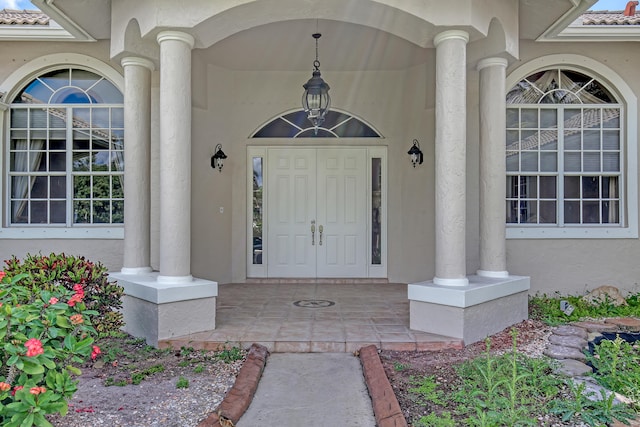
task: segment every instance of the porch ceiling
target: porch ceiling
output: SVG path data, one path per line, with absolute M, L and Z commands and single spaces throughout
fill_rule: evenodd
M 322 33 L 319 43 L 319 59 L 321 63 L 321 70 L 344 71 L 365 70 L 386 70 L 405 69 L 425 62 L 428 57 L 427 50 L 389 33 L 361 25 L 328 20 L 291 20 L 256 27 L 234 34 L 206 49 L 199 49 L 205 62 L 234 70 L 295 71 L 306 71 L 312 69 L 315 56 L 315 42 L 311 35 L 315 31 Z

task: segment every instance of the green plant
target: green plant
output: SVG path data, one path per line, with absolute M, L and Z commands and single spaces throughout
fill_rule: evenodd
M 599 345 L 595 346 L 593 355 L 587 355 L 587 359 L 595 369 L 596 375 L 594 375 L 599 384 L 610 390 L 614 391 L 629 397 L 633 400 L 638 397 L 638 391 L 640 388 L 640 344 L 632 344 L 617 336 L 615 340 L 602 340 Z
M 394 362 L 393 367 L 396 372 L 400 372 L 408 368 L 408 366 L 402 363 L 398 362 Z
M 50 426 L 44 415 L 52 413 L 66 414 L 68 409 L 67 402 L 76 390 L 77 381 L 72 379 L 72 374 L 80 374 L 77 365 L 84 363 L 90 357 L 94 359 L 100 354 L 100 347 L 93 345 L 96 332 L 91 322 L 100 313 L 88 309 L 85 303 L 86 296 L 84 284 L 76 283 L 71 290 L 61 286 L 47 288 L 36 283 L 28 273 L 11 274 L 1 271 L 0 279 L 0 424 L 7 427 Z
M 216 354 L 216 357 L 222 360 L 226 363 L 229 363 L 240 360 L 244 357 L 241 349 L 236 346 L 231 347 L 223 349 Z
M 194 351 L 193 347 L 188 347 L 182 346 L 180 349 L 179 354 L 181 357 L 185 357 L 190 355 L 194 353 L 195 349 Z
M 119 310 L 122 306 L 122 299 L 123 288 L 114 282 L 109 282 L 107 270 L 102 264 L 89 261 L 83 257 L 52 253 L 48 256 L 28 254 L 22 262 L 15 256 L 5 262 L 5 271 L 8 276 L 12 277 L 26 272 L 30 278 L 30 286 L 34 292 L 38 289 L 51 292 L 59 287 L 64 287 L 71 292 L 76 284 L 81 284 L 84 291 L 84 303 L 87 310 L 95 310 L 98 314 L 94 316 L 93 324 L 97 332 L 101 334 L 107 334 L 120 330 L 123 325 L 122 314 Z
M 204 372 L 204 366 L 200 364 L 201 365 L 197 365 L 194 369 L 194 373 L 199 373 L 197 374 Z
M 627 422 L 633 418 L 634 414 L 627 406 L 614 403 L 615 394 L 611 393 L 607 396 L 606 392 L 602 389 L 600 398 L 594 398 L 594 392 L 586 392 L 586 386 L 584 382 L 577 384 L 572 383 L 569 384 L 572 395 L 572 399 L 552 401 L 549 407 L 549 413 L 560 416 L 563 422 L 580 420 L 593 427 L 599 427 L 612 423 L 614 418 L 622 422 Z
M 190 365 L 192 363 L 188 360 L 183 360 L 179 362 L 178 366 L 181 367 L 185 367 Z
M 625 316 L 637 316 L 640 311 L 640 294 L 629 295 L 626 299 L 627 305 L 615 306 L 610 301 L 605 299 L 602 303 L 593 305 L 583 300 L 581 296 L 562 296 L 558 294 L 551 296 L 544 294 L 529 297 L 529 318 L 543 321 L 551 325 L 555 325 L 587 318 L 595 318 Z M 574 308 L 573 312 L 568 316 L 560 309 L 560 300 L 567 300 Z
M 189 380 L 186 378 L 182 376 L 180 376 L 176 384 L 176 388 L 188 388 L 189 386 Z
M 459 404 L 457 413 L 465 417 L 468 424 L 476 426 L 496 426 L 535 425 L 536 421 L 534 415 L 541 412 L 544 402 L 554 398 L 559 392 L 559 380 L 551 374 L 551 367 L 546 361 L 530 359 L 518 353 L 516 346 L 517 337 L 514 329 L 512 335 L 512 351 L 502 355 L 494 355 L 490 353 L 491 344 L 490 340 L 486 340 L 486 350 L 483 356 L 464 363 L 456 368 L 458 373 L 463 380 L 463 385 L 450 397 Z
M 452 417 L 450 412 L 445 411 L 439 415 L 434 412 L 430 413 L 429 415 L 423 416 L 414 424 L 418 427 L 456 427 L 456 422 Z
M 131 377 L 131 384 L 138 385 L 145 379 L 149 376 L 157 373 L 164 372 L 165 368 L 161 365 L 154 365 L 150 367 L 143 370 L 139 372 L 134 372 Z
M 430 375 L 417 379 L 413 377 L 410 378 L 412 384 L 418 386 L 409 389 L 409 392 L 417 396 L 416 402 L 423 404 L 428 402 L 432 402 L 442 406 L 443 402 L 443 392 L 437 389 L 438 385 L 433 375 Z

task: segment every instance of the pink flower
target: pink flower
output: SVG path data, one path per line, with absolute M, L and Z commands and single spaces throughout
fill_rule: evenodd
M 67 304 L 72 307 L 77 303 L 78 303 L 82 301 L 83 295 L 76 293 L 70 299 Z
M 30 389 L 30 393 L 36 395 L 46 392 L 46 388 L 44 387 L 33 387 Z
M 24 345 L 28 348 L 26 355 L 28 357 L 33 357 L 44 353 L 44 351 L 42 347 L 42 342 L 39 340 L 34 338 L 30 338 L 32 339 L 27 340 Z
M 73 286 L 73 290 L 77 293 L 84 295 L 84 292 L 82 284 L 78 283 Z
M 7 391 L 11 388 L 10 384 L 4 382 L 0 382 L 0 391 Z
M 0 280 L 1 280 L 5 277 L 6 273 L 5 271 L 0 271 Z
M 73 325 L 82 324 L 83 322 L 83 318 L 81 314 L 75 314 L 71 316 L 70 315 L 70 320 Z
M 49 304 L 52 305 L 58 303 L 59 299 L 55 297 L 51 297 L 49 301 Z
M 11 394 L 14 396 L 15 396 L 16 392 L 23 389 L 25 387 L 23 386 L 18 386 L 14 387 L 14 389 Z
M 95 345 L 94 345 L 92 349 L 91 358 L 93 360 L 95 360 L 100 353 L 101 355 L 101 351 L 99 347 Z

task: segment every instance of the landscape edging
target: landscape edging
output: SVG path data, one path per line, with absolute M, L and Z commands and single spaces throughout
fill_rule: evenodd
M 234 384 L 218 407 L 216 411 L 212 412 L 209 416 L 198 424 L 198 427 L 222 427 L 219 417 L 231 421 L 232 425 L 236 424 L 240 418 L 248 408 L 257 389 L 261 377 L 264 370 L 269 353 L 267 347 L 254 343 L 250 348 L 248 352 L 247 357 L 237 376 Z
M 359 349 L 359 356 L 363 369 L 363 373 L 372 403 L 375 418 L 378 427 L 407 427 L 407 423 L 401 411 L 400 406 L 382 365 L 378 353 L 378 348 L 374 345 L 370 345 Z

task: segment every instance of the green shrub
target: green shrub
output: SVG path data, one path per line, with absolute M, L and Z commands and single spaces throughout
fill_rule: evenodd
M 95 329 L 101 334 L 108 334 L 120 330 L 124 324 L 122 314 L 118 311 L 122 306 L 122 300 L 123 288 L 116 283 L 108 281 L 107 269 L 100 263 L 94 263 L 87 260 L 83 257 L 52 253 L 48 256 L 28 254 L 22 262 L 15 256 L 5 262 L 5 272 L 9 278 L 24 273 L 30 276 L 30 285 L 34 294 L 38 290 L 52 291 L 61 286 L 72 292 L 74 284 L 82 284 L 85 294 L 84 302 L 88 310 L 94 310 L 99 313 L 93 320 Z
M 96 332 L 91 323 L 92 319 L 99 312 L 87 309 L 85 302 L 86 295 L 82 284 L 75 284 L 72 291 L 61 285 L 48 290 L 34 284 L 29 274 L 25 273 L 10 276 L 0 270 L 0 425 L 10 427 L 50 426 L 44 415 L 54 413 L 66 414 L 68 407 L 67 402 L 75 392 L 77 381 L 73 380 L 72 375 L 81 373 L 77 366 L 90 358 L 95 359 L 100 353 L 100 347 L 93 345 Z

